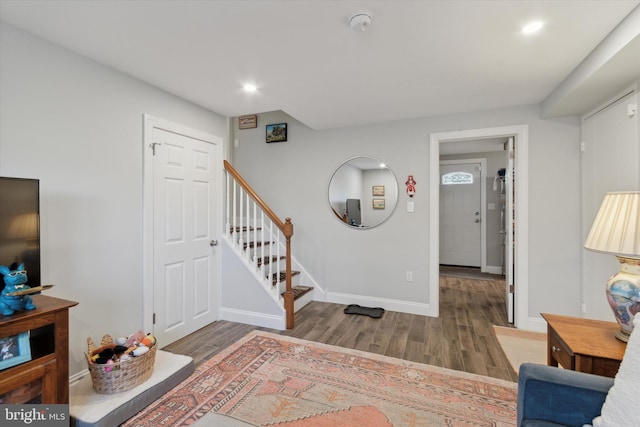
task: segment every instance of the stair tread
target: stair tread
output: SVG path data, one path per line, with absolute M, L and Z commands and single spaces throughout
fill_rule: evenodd
M 271 257 L 266 256 L 264 257 L 259 257 L 257 258 L 257 262 L 258 266 L 265 265 L 267 265 L 278 260 L 278 257 L 276 255 L 272 255 Z M 280 256 L 279 259 L 283 260 L 287 258 L 284 256 Z
M 237 227 L 232 227 L 230 230 L 231 233 L 238 232 L 242 232 L 258 230 L 262 230 L 262 227 L 258 227 L 250 226 L 249 227 L 245 226 L 239 227 L 241 226 L 235 226 Z
M 242 243 L 245 250 L 248 248 L 254 248 L 269 245 L 270 245 L 274 242 L 268 241 L 259 241 L 257 242 L 252 241 L 248 242 Z
M 292 292 L 294 295 L 294 301 L 297 299 L 310 292 L 314 289 L 313 287 L 305 286 L 296 286 L 292 288 Z M 281 292 L 281 296 L 284 296 L 285 292 L 283 292 L 282 294 Z
M 282 282 L 286 280 L 286 271 L 282 271 L 278 273 L 273 273 L 272 277 L 272 281 L 274 285 L 279 282 Z M 296 276 L 300 274 L 300 271 L 293 271 L 292 269 L 291 274 L 292 277 Z

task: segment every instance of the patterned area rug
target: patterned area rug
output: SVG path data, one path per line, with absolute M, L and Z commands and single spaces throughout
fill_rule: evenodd
M 190 426 L 203 418 L 213 420 L 199 425 L 239 425 L 297 427 L 390 427 L 411 426 L 445 427 L 514 426 L 516 421 L 517 384 L 501 380 L 302 340 L 259 331 L 254 331 L 199 367 L 191 377 L 127 422 L 126 426 Z

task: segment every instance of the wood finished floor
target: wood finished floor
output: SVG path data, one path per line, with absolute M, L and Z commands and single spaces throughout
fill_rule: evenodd
M 517 379 L 493 332 L 493 325 L 508 326 L 504 301 L 504 280 L 481 280 L 440 276 L 440 318 L 434 318 L 397 312 L 387 311 L 381 319 L 373 319 L 367 316 L 343 314 L 344 305 L 330 303 L 312 302 L 295 314 L 295 329 L 279 331 L 226 321 L 218 321 L 164 348 L 168 351 L 191 356 L 197 366 L 253 330 L 257 329 L 317 342 L 370 352 L 422 363 L 513 381 Z

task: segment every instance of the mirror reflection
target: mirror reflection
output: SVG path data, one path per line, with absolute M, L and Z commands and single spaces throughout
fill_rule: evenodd
M 397 204 L 398 196 L 398 187 L 396 178 L 392 171 L 378 159 L 367 157 L 355 157 L 345 162 L 339 166 L 332 176 L 329 185 L 329 202 L 335 216 L 345 224 L 351 227 L 361 229 L 372 228 L 382 223 L 391 215 Z

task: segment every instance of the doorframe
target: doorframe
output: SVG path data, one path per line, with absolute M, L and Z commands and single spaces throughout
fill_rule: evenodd
M 487 272 L 486 233 L 486 172 L 487 174 L 486 168 L 487 158 L 471 158 L 467 159 L 440 160 L 438 165 L 473 164 L 479 163 L 481 168 L 480 197 L 480 216 L 481 223 L 480 238 L 481 272 Z M 438 185 L 440 185 L 440 178 L 438 174 Z M 438 200 L 438 207 L 439 205 L 439 198 Z M 439 253 L 439 247 L 438 249 L 438 255 Z
M 143 237 L 143 276 L 142 299 L 143 303 L 142 318 L 142 328 L 146 331 L 153 331 L 154 295 L 154 268 L 153 264 L 154 242 L 153 157 L 153 129 L 156 128 L 208 142 L 217 145 L 219 160 L 216 193 L 219 199 L 216 203 L 218 223 L 213 225 L 212 235 L 222 236 L 223 230 L 224 217 L 223 202 L 224 180 L 222 164 L 224 149 L 224 138 L 191 128 L 147 114 L 143 114 L 143 219 L 143 225 L 142 229 Z M 222 278 L 221 265 L 221 255 L 214 258 L 216 274 L 213 282 L 217 284 L 212 293 L 215 299 L 214 305 L 216 312 L 216 317 L 220 318 L 221 306 L 221 289 L 220 285 Z
M 517 220 L 515 226 L 515 234 L 514 281 L 516 286 L 514 326 L 529 330 L 528 295 L 528 187 L 528 153 L 529 149 L 528 132 L 528 125 L 509 126 L 434 133 L 430 134 L 429 160 L 430 192 L 429 227 L 429 303 L 431 315 L 439 318 L 439 177 L 440 143 L 499 137 L 515 137 L 515 157 L 514 168 L 516 176 L 515 185 L 515 213 Z

